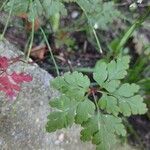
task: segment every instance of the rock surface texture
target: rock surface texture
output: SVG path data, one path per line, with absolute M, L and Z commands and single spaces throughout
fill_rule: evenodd
M 40 68 L 36 64 L 30 65 L 22 62 L 18 62 L 10 67 L 10 72 L 11 70 L 20 71 L 18 72 L 24 71 L 29 74 L 33 76 L 33 81 L 29 83 L 22 84 L 22 88 L 16 100 L 12 101 L 8 100 L 4 93 L 0 92 L 0 150 L 95 150 L 94 146 L 90 143 L 82 143 L 79 138 L 80 127 L 75 126 L 66 130 L 61 130 L 54 133 L 46 133 L 45 129 L 45 125 L 47 120 L 47 115 L 51 110 L 48 104 L 51 97 L 59 95 L 51 87 L 49 81 L 53 79 L 48 73 Z M 0 55 L 9 57 L 9 58 L 18 56 L 23 54 L 19 50 L 8 42 L 4 41 L 0 43 Z M 133 150 L 128 145 L 124 147 L 121 146 L 116 149 L 120 150 Z

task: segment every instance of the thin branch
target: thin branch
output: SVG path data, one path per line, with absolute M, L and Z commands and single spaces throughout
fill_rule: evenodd
M 46 43 L 48 47 L 48 49 L 51 55 L 51 57 L 55 66 L 56 71 L 58 76 L 60 75 L 57 63 L 56 62 L 53 54 L 52 51 L 51 47 L 45 34 L 44 30 L 40 27 L 40 29 L 42 33 Z

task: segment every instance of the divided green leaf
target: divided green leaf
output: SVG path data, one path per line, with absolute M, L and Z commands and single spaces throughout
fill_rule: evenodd
M 60 92 L 60 97 L 50 101 L 50 106 L 57 110 L 53 112 L 48 116 L 48 122 L 46 128 L 48 132 L 52 132 L 62 128 L 70 127 L 74 123 L 82 125 L 81 140 L 86 141 L 92 141 L 93 144 L 96 144 L 96 150 L 111 150 L 112 146 L 115 142 L 116 136 L 125 136 L 126 132 L 121 118 L 119 114 L 122 114 L 124 116 L 128 116 L 136 114 L 144 114 L 147 110 L 145 103 L 143 103 L 143 98 L 138 94 L 139 86 L 133 83 L 132 84 L 126 83 L 121 83 L 121 79 L 123 79 L 127 73 L 127 69 L 129 68 L 129 62 L 130 58 L 127 56 L 122 57 L 118 57 L 116 60 L 112 60 L 109 64 L 101 60 L 96 65 L 93 73 L 93 77 L 99 86 L 94 87 L 96 91 L 92 91 L 91 87 L 89 78 L 81 73 L 76 72 L 70 73 L 66 73 L 62 76 L 56 77 L 52 82 L 52 86 Z M 102 97 L 97 97 L 94 92 L 98 92 L 102 93 Z M 91 97 L 92 94 L 93 100 Z
M 10 0 L 5 7 L 5 11 L 10 11 L 12 8 L 12 13 L 15 15 L 20 15 L 24 13 L 28 14 L 28 17 L 30 21 L 31 21 L 37 17 L 43 15 L 44 15 L 48 18 L 58 13 L 60 13 L 62 15 L 66 15 L 67 13 L 67 12 L 63 3 L 63 1 L 57 0 L 36 0 L 32 1 L 26 0 Z
M 90 82 L 87 76 L 83 76 L 83 74 L 76 72 L 71 73 L 65 73 L 63 77 L 59 77 L 55 78 L 52 82 L 53 87 L 60 91 L 62 94 L 60 97 L 51 101 L 50 102 L 50 106 L 57 109 L 59 111 L 50 114 L 48 117 L 49 120 L 47 124 L 46 128 L 48 132 L 52 132 L 58 129 L 68 127 L 66 126 L 70 126 L 75 122 L 79 124 L 81 124 L 86 121 L 93 115 L 94 115 L 95 110 L 95 106 L 86 96 L 85 98 L 85 94 L 89 88 Z M 58 125 L 54 125 L 57 123 L 58 123 Z M 61 120 L 61 123 L 58 122 Z M 61 118 L 60 120 L 58 119 Z
M 60 14 L 63 16 L 67 15 L 67 11 L 65 5 L 65 3 L 75 2 L 76 3 L 79 5 L 86 15 L 89 23 L 90 25 L 95 26 L 95 23 L 99 28 L 106 29 L 107 29 L 109 23 L 112 23 L 116 18 L 120 16 L 119 10 L 115 9 L 113 2 L 104 2 L 101 0 L 32 0 L 10 0 L 7 3 L 6 7 L 5 5 L 5 11 L 13 11 L 11 12 L 15 15 L 25 14 L 24 13 L 28 14 L 29 21 L 33 21 L 36 17 L 43 15 L 48 18 L 48 19 L 56 14 Z
M 63 95 L 59 98 L 55 99 L 51 101 L 50 102 L 50 106 L 57 109 L 58 111 L 53 112 L 48 116 L 48 120 L 49 120 L 47 123 L 46 130 L 49 132 L 53 132 L 57 130 L 58 129 L 65 128 L 72 125 L 74 122 L 78 124 L 82 124 L 82 123 L 87 121 L 90 117 L 94 115 L 95 110 L 95 106 L 92 102 L 87 99 L 86 99 L 83 101 L 78 101 L 69 98 L 64 95 Z
M 59 110 L 59 111 L 52 112 L 48 117 L 49 121 L 47 123 L 46 130 L 49 132 L 53 132 L 57 130 L 57 129 L 66 128 L 67 126 L 71 126 L 74 122 L 74 120 L 76 108 L 78 104 L 79 103 L 75 101 L 70 99 L 67 97 L 63 95 L 59 98 L 55 99 L 51 101 L 50 102 L 50 106 Z
M 85 92 L 87 92 L 88 89 L 90 85 L 90 81 L 87 76 L 83 76 L 83 74 L 82 73 L 74 72 L 72 74 L 70 73 L 65 73 L 63 77 L 56 77 L 54 81 L 52 81 L 52 86 L 56 89 L 60 91 L 62 93 L 71 98 L 73 98 L 80 101 L 80 100 L 84 98 Z
M 141 96 L 137 94 L 136 94 L 139 90 L 139 86 L 135 84 L 131 84 L 127 83 L 121 84 L 120 78 L 121 79 L 123 79 L 127 74 L 127 70 L 129 67 L 129 62 L 130 58 L 127 56 L 123 56 L 125 57 L 118 57 L 116 61 L 114 60 L 107 64 L 104 62 L 99 61 L 96 65 L 95 70 L 93 76 L 94 80 L 99 84 L 101 88 L 105 89 L 106 91 L 103 92 L 103 94 L 98 103 L 100 108 L 107 111 L 107 113 L 111 114 L 111 113 L 116 116 L 120 113 L 121 113 L 126 116 L 130 116 L 132 114 L 142 114 L 146 112 L 147 110 L 146 106 L 143 102 L 143 100 Z
M 115 134 L 125 136 L 126 132 L 124 127 L 122 123 L 120 118 L 112 116 L 113 115 L 104 115 L 99 112 L 98 113 L 98 114 L 89 119 L 86 123 L 82 125 L 83 128 L 81 132 L 81 138 L 83 141 L 87 141 L 92 140 L 92 143 L 97 145 L 97 150 L 110 150 L 112 146 L 115 142 Z
M 114 3 L 112 2 L 105 2 L 101 0 L 76 0 L 76 1 L 80 7 L 81 7 L 88 19 L 89 24 L 94 27 L 97 26 L 96 28 L 107 29 L 109 23 L 112 23 L 116 18 L 120 16 L 120 12 L 116 9 L 115 10 Z

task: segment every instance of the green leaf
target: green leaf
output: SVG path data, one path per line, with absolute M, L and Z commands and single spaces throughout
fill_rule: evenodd
M 51 132 L 64 127 L 71 126 L 74 122 L 81 125 L 83 128 L 81 132 L 81 139 L 84 141 L 90 141 L 97 146 L 96 150 L 111 150 L 112 146 L 115 142 L 116 135 L 125 136 L 126 132 L 122 123 L 122 119 L 117 116 L 121 116 L 120 114 L 127 116 L 139 114 L 144 114 L 147 110 L 146 105 L 143 101 L 143 98 L 137 94 L 139 90 L 139 86 L 133 83 L 132 84 L 126 83 L 121 84 L 121 79 L 123 79 L 127 73 L 127 70 L 129 66 L 129 56 L 122 56 L 124 57 L 119 57 L 115 60 L 113 60 L 109 63 L 105 62 L 101 60 L 96 64 L 93 75 L 94 80 L 98 83 L 99 86 L 94 87 L 93 98 L 91 100 L 91 93 L 92 89 L 89 91 L 90 82 L 89 78 L 81 73 L 76 72 L 70 73 L 66 73 L 62 76 L 56 77 L 52 82 L 52 86 L 60 92 L 60 97 L 50 102 L 51 107 L 55 108 L 57 110 L 49 115 L 49 120 L 47 124 L 47 131 Z M 102 97 L 99 98 L 98 92 L 102 94 Z
M 97 145 L 97 150 L 111 150 L 112 146 L 115 142 L 115 134 L 124 136 L 126 133 L 126 132 L 120 118 L 109 115 L 104 115 L 100 113 L 101 114 L 98 114 L 89 119 L 86 123 L 82 125 L 83 128 L 81 132 L 81 140 L 86 141 L 92 140 L 92 144 L 93 143 Z
M 67 15 L 67 12 L 63 3 L 59 0 L 44 0 L 42 4 L 46 13 L 46 15 L 49 19 L 49 17 L 54 15 L 58 13 L 59 13 L 64 16 Z
M 111 87 L 110 91 L 112 91 L 116 89 L 119 85 L 120 83 L 119 79 L 123 79 L 127 74 L 127 70 L 129 67 L 129 62 L 130 58 L 129 56 L 125 56 L 123 57 L 118 57 L 116 61 L 114 60 L 113 59 L 110 63 L 106 64 L 104 61 L 100 61 L 96 64 L 95 69 L 93 75 L 94 80 L 101 86 L 106 88 L 110 88 L 108 87 L 111 86 L 110 89 Z
M 67 117 L 65 113 L 66 112 L 60 112 L 56 111 L 58 112 L 53 112 L 49 114 L 48 119 L 48 121 L 46 125 L 46 131 L 49 132 L 53 132 L 57 130 L 57 129 L 61 129 L 67 127 L 67 123 L 66 118 Z
M 26 0 L 15 0 L 13 9 L 12 13 L 15 15 L 19 15 L 24 13 L 28 14 L 28 17 L 29 21 L 32 21 L 37 18 L 35 17 L 40 17 L 41 15 L 45 15 L 48 19 L 52 16 L 58 13 L 60 13 L 62 15 L 66 15 L 67 13 L 67 12 L 63 3 L 59 0 L 41 0 L 43 1 L 37 0 L 32 1 Z M 12 7 L 13 0 L 10 0 L 5 7 L 5 11 L 10 11 L 11 9 L 11 5 Z
M 32 1 L 26 0 L 15 0 L 14 6 L 12 11 L 14 15 L 22 14 L 24 13 L 28 14 L 29 21 L 33 21 L 36 17 L 41 17 L 39 16 L 43 15 L 48 19 L 56 14 L 59 14 L 63 16 L 67 15 L 67 11 L 64 4 L 65 2 L 69 3 L 70 2 L 74 2 L 78 4 L 84 11 L 84 12 L 87 16 L 89 24 L 93 26 L 94 28 L 95 24 L 100 28 L 105 29 L 109 28 L 108 27 L 108 24 L 111 23 L 120 16 L 119 10 L 115 9 L 113 2 L 104 2 L 101 0 L 57 0 L 36 0 Z M 9 0 L 6 6 L 5 7 L 5 11 L 10 11 L 11 9 L 12 4 L 14 0 Z
M 107 64 L 106 63 L 102 61 L 98 61 L 95 67 L 93 75 L 94 80 L 100 85 L 103 85 L 104 82 L 107 78 L 108 73 L 107 72 Z
M 21 13 L 26 13 L 28 9 L 29 3 L 29 1 L 25 0 L 13 0 L 15 1 L 11 0 L 7 2 L 7 6 L 6 4 L 4 9 L 6 9 L 4 10 L 9 12 L 11 9 L 12 3 L 14 3 L 12 12 L 14 15 L 23 14 Z
M 119 89 L 114 92 L 113 96 L 116 97 L 118 104 L 119 109 L 120 107 L 120 112 L 124 114 L 122 115 L 129 116 L 132 114 L 144 114 L 147 110 L 146 106 L 143 102 L 143 98 L 139 95 L 135 95 L 135 93 L 137 93 L 139 89 L 139 86 L 135 84 L 131 84 L 125 83 L 126 84 L 122 84 Z
M 124 83 L 126 84 L 122 84 L 119 88 L 118 90 L 117 88 L 117 92 L 116 90 L 115 94 L 126 97 L 131 97 L 132 96 L 139 91 L 139 86 L 133 83 L 134 84 Z
M 96 24 L 98 28 L 104 29 L 104 30 L 108 28 L 108 24 L 112 23 L 115 19 L 120 16 L 119 10 L 115 9 L 114 4 L 113 2 L 104 2 L 101 0 L 76 0 L 76 4 L 77 2 L 78 4 L 82 9 L 86 15 L 88 19 L 89 24 L 94 27 L 95 25 Z
M 104 110 L 106 110 L 106 112 L 110 114 L 111 113 L 116 116 L 117 115 L 120 113 L 121 113 L 126 116 L 130 116 L 132 114 L 144 114 L 147 110 L 146 106 L 143 102 L 143 99 L 138 95 L 135 94 L 139 91 L 139 86 L 135 84 L 131 84 L 127 83 L 121 84 L 121 81 L 118 79 L 123 79 L 127 73 L 127 70 L 129 66 L 129 57 L 127 56 L 123 56 L 125 57 L 120 57 L 116 59 L 118 60 L 113 60 L 109 63 L 107 64 L 103 62 L 100 61 L 95 67 L 95 71 L 93 75 L 95 80 L 101 87 L 101 89 L 105 89 L 107 91 L 102 92 L 103 94 L 98 103 L 100 108 Z M 100 74 L 102 71 L 103 75 Z
M 67 94 L 65 95 L 71 98 L 72 98 L 72 97 L 78 100 L 83 99 L 86 92 L 87 92 L 90 85 L 90 81 L 87 76 L 83 76 L 83 74 L 82 73 L 74 72 L 72 74 L 70 73 L 65 73 L 63 77 L 56 77 L 55 80 L 52 81 L 52 86 L 56 89 L 60 91 L 62 93 Z
M 108 81 L 103 84 L 103 86 L 107 91 L 111 93 L 115 91 L 119 86 L 120 85 L 120 81 L 118 80 L 110 80 L 112 81 Z
M 132 114 L 134 115 L 139 114 L 143 114 L 147 112 L 147 108 L 145 103 L 143 103 L 143 99 L 140 95 L 136 95 L 131 97 L 125 98 L 127 97 L 122 97 L 117 95 L 109 96 L 105 93 L 99 101 L 98 103 L 100 108 L 107 111 L 107 113 L 111 113 L 116 116 L 120 113 L 121 113 L 125 116 L 130 116 Z
M 72 125 L 74 121 L 75 122 L 79 124 L 83 124 L 82 123 L 87 121 L 90 117 L 94 115 L 95 110 L 95 106 L 94 103 L 89 100 L 90 99 L 85 98 L 83 102 L 83 100 L 77 101 L 76 100 L 72 98 L 72 99 L 69 98 L 64 95 L 62 95 L 58 98 L 54 99 L 51 101 L 50 102 L 50 106 L 57 109 L 58 111 L 50 113 L 49 117 L 48 115 L 49 122 L 48 120 L 46 128 L 48 132 L 52 132 L 57 130 L 58 129 L 65 128 Z M 57 124 L 59 125 L 54 125 Z
M 57 111 L 50 113 L 48 117 L 48 121 L 46 126 L 46 130 L 49 132 L 53 132 L 57 130 L 58 129 L 65 128 L 72 125 L 73 124 L 76 111 L 76 108 L 78 104 L 76 101 L 72 100 L 71 100 L 65 96 L 61 96 L 60 98 L 55 99 L 51 101 L 50 102 L 51 107 L 56 108 L 60 111 Z
M 104 93 L 101 99 L 100 99 L 98 103 L 99 107 L 103 110 L 106 110 L 110 115 L 111 113 L 116 116 L 117 116 L 119 112 L 119 108 L 117 104 L 118 102 L 116 98 L 112 96 L 109 96 L 105 93 Z
M 81 124 L 86 121 L 92 116 L 94 115 L 95 110 L 95 106 L 93 102 L 92 102 L 88 99 L 82 102 L 77 106 L 77 111 L 76 109 L 77 113 L 76 116 L 75 120 L 76 118 L 75 122 L 79 124 Z
M 143 99 L 140 95 L 136 95 L 129 98 L 121 97 L 118 96 L 117 98 L 119 103 L 120 112 L 123 113 L 124 116 L 130 116 L 132 114 L 136 115 L 137 114 L 143 114 L 147 112 L 147 108 L 145 103 L 143 103 Z
M 129 56 L 125 56 L 121 58 L 119 57 L 117 60 L 117 61 L 112 60 L 108 65 L 108 76 L 109 80 L 122 79 L 127 75 L 127 71 L 125 71 L 129 68 L 129 64 L 130 58 Z
M 49 102 L 50 106 L 54 108 L 56 108 L 63 111 L 67 110 L 68 108 L 74 106 L 76 103 L 76 101 L 70 99 L 64 95 L 62 95 L 58 98 L 54 99 Z

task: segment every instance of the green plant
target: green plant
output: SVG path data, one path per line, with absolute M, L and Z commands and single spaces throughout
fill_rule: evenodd
M 116 18 L 120 16 L 120 14 L 118 10 L 114 8 L 114 3 L 112 2 L 104 2 L 101 0 L 42 0 L 25 0 L 27 1 L 21 0 L 9 0 L 5 6 L 5 11 L 8 11 L 10 14 L 17 15 L 27 14 L 28 18 L 29 21 L 33 23 L 35 19 L 40 17 L 43 16 L 49 20 L 50 20 L 51 25 L 53 32 L 57 32 L 59 28 L 60 20 L 60 15 L 63 16 L 67 15 L 67 11 L 65 7 L 65 3 L 75 2 L 82 10 L 94 35 L 100 53 L 102 53 L 102 50 L 101 45 L 97 36 L 95 29 L 101 28 L 102 29 L 108 29 L 108 24 L 113 22 Z M 7 25 L 4 29 L 6 30 Z
M 127 74 L 127 70 L 129 67 L 129 56 L 122 57 L 118 57 L 116 60 L 112 60 L 109 64 L 102 60 L 98 61 L 95 67 L 93 74 L 93 78 L 96 82 L 95 86 L 91 86 L 89 78 L 81 73 L 77 72 L 70 73 L 66 73 L 62 76 L 56 77 L 52 82 L 52 86 L 60 92 L 60 97 L 54 99 L 50 101 L 50 106 L 56 109 L 55 111 L 49 114 L 46 129 L 49 132 L 53 132 L 58 129 L 70 127 L 74 123 L 82 125 L 81 136 L 81 140 L 86 141 L 92 141 L 92 143 L 97 145 L 97 150 L 110 150 L 115 142 L 117 136 L 125 136 L 126 132 L 125 128 L 122 122 L 122 118 L 128 116 L 139 114 L 144 114 L 147 110 L 145 103 L 143 103 L 143 99 L 140 95 L 136 94 L 139 90 L 139 86 L 133 83 L 132 84 L 126 83 L 121 83 L 121 79 L 123 79 Z
M 114 39 L 111 43 L 110 46 L 111 51 L 116 54 L 118 55 L 120 52 L 121 54 L 124 48 L 125 43 L 126 44 L 128 40 L 136 29 L 138 29 L 142 24 L 149 16 L 150 11 L 150 7 L 148 7 L 145 13 L 138 18 L 124 33 L 122 36 L 122 37 Z
M 64 16 L 65 15 L 67 14 L 67 11 L 64 4 L 66 1 L 66 3 L 73 2 L 77 3 L 83 10 L 87 16 L 89 22 L 93 27 L 97 22 L 97 26 L 102 28 L 106 28 L 107 24 L 110 23 L 119 16 L 119 12 L 114 7 L 114 6 L 113 2 L 104 2 L 101 0 L 42 0 L 44 1 L 38 0 L 25 0 L 27 1 L 21 0 L 9 0 L 5 8 L 6 11 L 10 11 L 13 4 L 13 8 L 12 13 L 16 15 L 24 13 L 27 13 L 28 15 L 29 20 L 33 21 L 32 20 L 32 18 L 36 19 L 35 18 L 40 16 L 43 15 L 48 18 L 57 14 L 58 13 L 59 13 Z
M 137 78 L 136 76 L 142 71 L 148 59 L 143 59 L 143 55 L 136 63 L 133 69 L 129 73 L 130 78 L 125 78 L 129 64 L 129 56 L 119 57 L 115 60 L 113 60 L 109 63 L 103 60 L 98 61 L 94 70 L 92 69 L 81 68 L 80 70 L 84 72 L 93 72 L 93 78 L 96 82 L 94 84 L 90 82 L 89 78 L 81 73 L 77 72 L 70 73 L 66 73 L 62 76 L 59 76 L 59 70 L 52 52 L 52 49 L 43 28 L 41 26 L 40 30 L 46 43 L 52 59 L 53 60 L 58 77 L 52 82 L 53 87 L 60 92 L 60 97 L 53 99 L 49 105 L 57 110 L 49 114 L 48 121 L 46 128 L 48 132 L 53 132 L 58 129 L 65 128 L 72 125 L 74 123 L 82 125 L 81 138 L 84 141 L 92 141 L 92 143 L 97 145 L 97 149 L 103 150 L 112 149 L 111 147 L 115 142 L 117 136 L 125 136 L 126 132 L 122 121 L 124 117 L 136 114 L 144 114 L 147 110 L 146 106 L 143 102 L 143 98 L 139 94 L 139 86 L 135 84 L 124 83 L 125 80 L 131 83 L 134 81 L 139 83 L 143 89 L 144 94 L 149 92 L 149 78 L 146 80 L 140 80 L 141 77 Z M 27 60 L 29 58 L 32 47 L 34 36 L 34 23 L 36 19 L 44 16 L 44 19 L 49 20 L 53 32 L 58 34 L 60 23 L 61 16 L 67 15 L 66 3 L 75 3 L 82 11 L 80 18 L 86 25 L 86 30 L 83 26 L 85 32 L 89 31 L 91 37 L 92 37 L 91 42 L 95 38 L 98 49 L 102 53 L 101 45 L 95 29 L 108 29 L 108 25 L 114 21 L 115 19 L 119 17 L 120 13 L 114 6 L 114 3 L 101 0 L 6 0 L 0 9 L 3 9 L 9 13 L 2 37 L 5 34 L 11 15 L 21 15 L 26 14 L 28 21 L 32 23 L 32 29 L 29 41 Z M 142 24 L 147 17 L 150 10 L 148 12 L 138 19 L 132 25 L 121 38 L 115 39 L 109 47 L 116 56 L 121 53 L 126 43 L 135 30 Z M 112 54 L 108 53 L 109 59 L 111 58 Z M 93 42 L 95 47 L 96 47 L 95 42 Z

